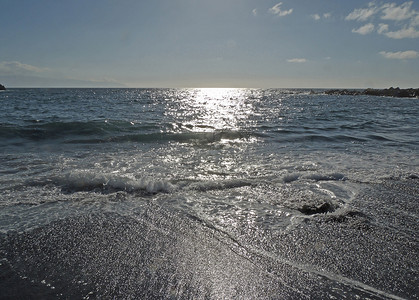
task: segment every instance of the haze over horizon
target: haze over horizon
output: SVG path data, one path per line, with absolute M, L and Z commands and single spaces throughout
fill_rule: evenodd
M 293 1 L 217 0 L 208 1 L 176 0 L 136 1 L 132 0 L 80 1 L 59 2 L 50 0 L 32 1 L 3 0 L 0 12 L 0 82 L 7 87 L 219 87 L 348 88 L 419 87 L 419 1 L 386 1 L 302 0 Z

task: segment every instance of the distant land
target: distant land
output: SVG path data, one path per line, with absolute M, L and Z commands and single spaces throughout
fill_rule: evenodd
M 403 89 L 391 87 L 387 89 L 371 89 L 371 88 L 363 90 L 354 90 L 340 89 L 336 89 L 326 90 L 325 93 L 329 95 L 361 95 L 384 96 L 392 97 L 415 98 L 419 98 L 419 89 L 408 88 L 410 89 Z
M 386 89 L 376 89 L 370 88 L 362 90 L 360 89 L 328 89 L 322 92 L 328 95 L 355 95 L 353 96 L 359 95 L 382 96 L 390 97 L 413 98 L 419 98 L 419 88 L 411 88 L 401 89 L 398 87 L 395 88 L 391 87 Z M 6 87 L 0 83 L 0 90 L 6 90 Z M 314 94 L 318 93 L 312 89 L 312 93 Z

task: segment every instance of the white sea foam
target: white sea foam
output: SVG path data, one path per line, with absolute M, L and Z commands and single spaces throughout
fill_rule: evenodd
M 174 190 L 174 185 L 170 183 L 170 181 L 163 179 L 157 179 L 145 176 L 146 177 L 137 178 L 130 176 L 121 176 L 113 174 L 105 174 L 82 170 L 84 171 L 73 171 L 66 174 L 58 180 L 59 184 L 66 190 L 70 192 L 77 191 L 94 191 L 109 192 L 121 190 L 128 192 L 144 192 L 152 194 L 163 192 L 170 192 Z
M 216 190 L 220 190 L 237 188 L 245 186 L 249 186 L 253 184 L 250 180 L 246 180 L 234 179 L 233 180 L 215 181 L 209 181 L 195 182 L 190 184 L 187 188 L 187 189 L 192 190 L 205 191 Z
M 294 173 L 286 174 L 282 179 L 284 183 L 289 183 L 302 179 L 317 181 L 341 181 L 346 180 L 346 178 L 344 174 L 338 173 L 325 174 L 317 173 L 311 173 L 307 174 L 301 173 L 297 172 L 299 173 Z

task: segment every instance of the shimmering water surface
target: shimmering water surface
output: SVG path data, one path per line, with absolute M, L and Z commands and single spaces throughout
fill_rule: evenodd
M 331 298 L 412 299 L 419 296 L 419 208 L 419 100 L 365 96 L 330 96 L 319 90 L 251 89 L 11 89 L 0 93 L 0 279 L 0 298 L 33 297 L 43 298 L 194 299 L 280 299 Z

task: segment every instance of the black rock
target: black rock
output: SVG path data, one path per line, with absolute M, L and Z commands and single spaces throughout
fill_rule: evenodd
M 326 90 L 324 94 L 333 95 L 363 95 L 380 96 L 392 97 L 415 98 L 419 98 L 419 89 L 412 89 L 414 88 L 406 89 L 400 89 L 399 87 L 395 88 L 392 87 L 387 89 L 373 89 L 369 88 L 362 91 L 356 90 L 337 89 L 331 90 Z
M 306 204 L 302 206 L 302 207 L 298 209 L 299 211 L 306 215 L 310 215 L 324 213 L 330 212 L 334 211 L 334 209 L 330 203 L 326 202 L 323 203 L 319 205 L 308 205 Z
M 1 83 L 0 85 L 0 90 L 6 90 L 5 85 L 4 87 Z
M 325 93 L 329 95 L 360 95 L 361 93 L 360 91 L 354 90 L 350 90 L 344 89 L 342 90 L 336 89 L 332 90 L 326 90 Z

